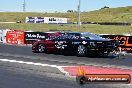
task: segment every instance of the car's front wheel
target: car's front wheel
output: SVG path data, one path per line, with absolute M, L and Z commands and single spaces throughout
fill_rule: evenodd
M 46 53 L 46 48 L 44 44 L 39 44 L 37 50 L 39 53 Z
M 87 56 L 87 48 L 83 45 L 79 45 L 77 48 L 77 56 Z

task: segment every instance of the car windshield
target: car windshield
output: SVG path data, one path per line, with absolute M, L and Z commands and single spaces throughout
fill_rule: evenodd
M 81 33 L 81 38 L 86 39 L 105 39 L 97 35 L 90 33 Z

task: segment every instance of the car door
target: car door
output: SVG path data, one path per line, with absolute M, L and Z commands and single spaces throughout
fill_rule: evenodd
M 50 33 L 46 35 L 48 36 L 47 40 L 45 40 L 46 47 L 49 48 L 55 48 L 55 43 L 54 39 L 58 37 L 60 34 L 58 33 Z

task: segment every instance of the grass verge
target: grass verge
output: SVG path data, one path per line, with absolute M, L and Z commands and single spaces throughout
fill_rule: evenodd
M 7 29 L 7 28 L 11 29 L 22 30 L 26 30 L 39 31 L 44 32 L 42 31 L 55 30 L 68 30 L 75 31 L 86 32 L 90 32 L 100 34 L 121 34 L 128 33 L 132 33 L 132 26 L 118 26 L 108 25 L 110 26 L 106 25 L 88 25 L 84 24 L 86 25 L 81 25 L 81 27 L 77 27 L 77 25 L 75 24 L 66 24 L 62 25 L 54 24 L 34 24 L 18 23 L 15 24 L 11 23 L 13 24 L 9 23 L 1 23 L 0 26 L 1 29 Z

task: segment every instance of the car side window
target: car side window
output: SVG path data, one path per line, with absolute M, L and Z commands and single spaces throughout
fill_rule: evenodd
M 48 35 L 48 39 L 51 40 L 58 38 L 60 35 L 59 33 L 51 33 L 49 34 Z
M 79 39 L 81 37 L 78 35 L 74 34 L 70 34 L 69 37 L 69 39 Z
M 87 36 L 81 36 L 81 39 L 91 39 Z
M 89 39 L 91 39 L 87 36 L 84 38 Z

